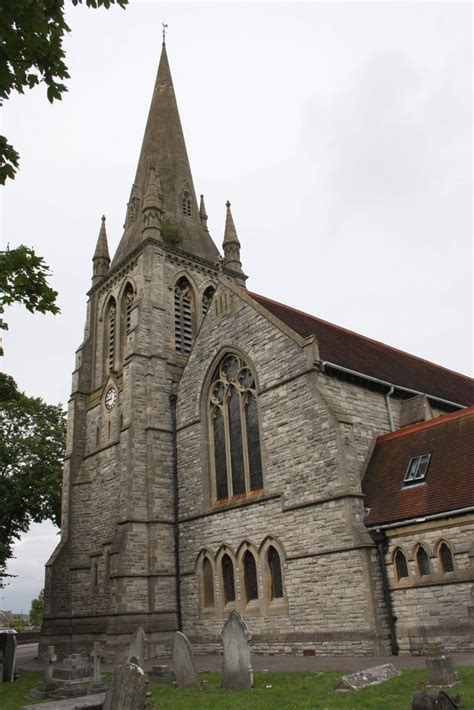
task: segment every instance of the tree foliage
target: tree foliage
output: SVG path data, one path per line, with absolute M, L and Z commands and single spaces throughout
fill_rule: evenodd
M 31 608 L 29 614 L 29 621 L 31 625 L 39 629 L 42 624 L 44 608 L 44 589 L 39 594 L 38 598 L 32 600 L 31 604 Z
M 0 107 L 13 91 L 21 93 L 41 83 L 47 86 L 47 97 L 50 102 L 61 98 L 67 87 L 63 82 L 69 78 L 63 46 L 64 35 L 71 31 L 65 20 L 64 0 L 1 0 L 0 15 Z M 4 184 L 7 178 L 14 178 L 19 165 L 19 155 L 4 136 L 0 136 L 0 184 Z M 124 8 L 129 0 L 71 0 L 73 5 L 84 4 L 91 8 L 103 7 L 107 9 L 114 4 Z
M 66 425 L 64 413 L 61 406 L 48 405 L 42 399 L 30 397 L 19 391 L 13 378 L 0 372 L 0 583 L 3 576 L 7 560 L 11 557 L 14 543 L 27 530 L 32 522 L 40 522 L 49 519 L 60 526 L 60 507 L 62 462 L 64 457 Z

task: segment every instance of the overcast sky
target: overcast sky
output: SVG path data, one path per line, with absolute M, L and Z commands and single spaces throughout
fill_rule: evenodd
M 51 266 L 62 312 L 60 316 L 30 316 L 18 307 L 7 310 L 10 331 L 4 336 L 5 355 L 1 364 L 27 393 L 54 403 L 67 401 L 75 350 L 82 339 L 92 256 L 103 212 L 106 216 L 111 251 L 118 245 L 161 50 L 161 20 L 169 24 L 167 47 L 196 190 L 205 194 L 210 230 L 219 248 L 222 242 L 226 202 L 229 198 L 242 247 L 242 261 L 252 290 L 463 373 L 473 374 L 472 309 L 472 11 L 470 2 L 387 2 L 213 3 L 132 2 L 127 11 L 70 8 L 67 15 L 72 32 L 66 41 L 69 91 L 62 101 L 49 106 L 43 87 L 6 102 L 1 129 L 21 154 L 21 171 L 3 190 L 2 244 L 33 246 Z M 52 524 L 43 524 L 25 536 L 9 569 L 19 576 L 2 594 L 0 608 L 27 609 L 43 585 L 42 567 L 56 542 Z

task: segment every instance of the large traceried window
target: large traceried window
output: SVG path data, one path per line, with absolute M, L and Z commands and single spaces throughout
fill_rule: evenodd
M 116 331 L 116 300 L 111 296 L 107 306 L 105 322 L 105 344 L 104 351 L 105 371 L 109 372 L 113 370 L 115 366 Z
M 218 501 L 244 495 L 263 488 L 263 482 L 257 405 L 254 376 L 244 361 L 236 355 L 232 354 L 224 357 L 216 370 L 211 384 L 209 405 L 211 444 L 211 467 L 213 471 L 214 498 Z
M 177 282 L 175 286 L 174 293 L 175 323 L 175 349 L 177 354 L 182 355 L 188 355 L 191 351 L 193 340 L 193 295 L 192 288 L 187 278 L 183 275 Z

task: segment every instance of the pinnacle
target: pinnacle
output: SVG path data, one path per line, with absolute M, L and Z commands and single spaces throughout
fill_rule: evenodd
M 105 215 L 102 215 L 101 220 L 101 225 L 95 250 L 94 254 L 93 259 L 105 259 L 110 262 L 106 229 L 106 219 Z

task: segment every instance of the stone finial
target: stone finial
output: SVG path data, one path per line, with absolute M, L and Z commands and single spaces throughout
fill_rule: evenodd
M 208 231 L 207 223 L 208 217 L 205 206 L 204 199 L 204 195 L 200 194 L 200 203 L 199 214 L 201 222 L 205 230 Z
M 237 234 L 231 211 L 231 204 L 228 200 L 226 203 L 226 219 L 223 246 L 224 256 L 224 266 L 233 271 L 243 275 L 242 265 L 240 259 L 240 243 Z
M 106 229 L 106 218 L 104 214 L 101 219 L 101 225 L 95 251 L 93 258 L 93 271 L 92 284 L 93 286 L 104 278 L 108 271 L 109 270 L 110 262 Z

